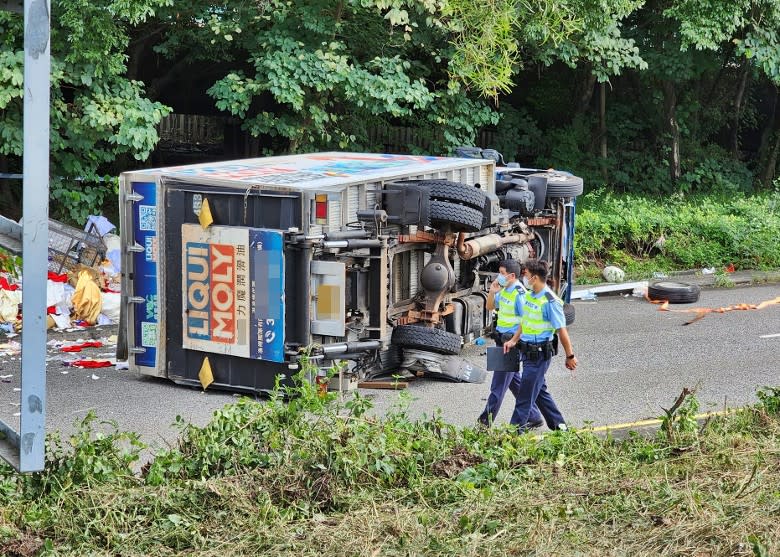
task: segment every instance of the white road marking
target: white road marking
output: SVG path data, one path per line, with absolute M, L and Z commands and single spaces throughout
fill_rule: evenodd
M 760 338 L 764 339 L 771 338 L 775 338 L 780 337 L 780 333 L 775 333 L 777 334 L 761 335 Z

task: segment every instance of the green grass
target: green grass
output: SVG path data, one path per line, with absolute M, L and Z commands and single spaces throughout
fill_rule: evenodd
M 287 404 L 279 393 L 264 405 L 244 399 L 217 412 L 209 425 L 199 428 L 183 424 L 180 445 L 160 453 L 139 473 L 134 469 L 138 438 L 88 417 L 68 444 L 52 440 L 47 472 L 21 477 L 4 468 L 0 476 L 0 548 L 2 555 L 385 555 L 595 555 L 773 555 L 780 550 L 780 388 L 760 391 L 761 403 L 699 425 L 694 418 L 698 405 L 693 395 L 682 396 L 654 438 L 602 439 L 587 430 L 520 436 L 507 428 L 487 430 L 452 427 L 437 417 L 412 421 L 405 412 L 406 397 L 385 418 L 368 417 L 369 402 L 358 396 L 343 405 L 331 395 L 320 399 L 313 388 L 303 384 Z
M 780 193 L 750 196 L 736 194 L 727 197 L 705 196 L 679 196 L 653 197 L 628 194 L 618 195 L 601 190 L 587 194 L 578 199 L 576 223 L 575 256 L 578 283 L 600 282 L 600 270 L 607 265 L 617 265 L 625 271 L 627 279 L 651 278 L 654 272 L 669 272 L 713 267 L 720 270 L 732 263 L 738 269 L 780 269 Z

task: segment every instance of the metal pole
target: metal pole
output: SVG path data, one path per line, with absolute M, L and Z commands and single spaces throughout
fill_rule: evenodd
M 50 0 L 24 0 L 25 50 L 24 75 L 23 228 L 23 317 L 20 452 L 20 472 L 43 471 L 45 452 L 46 362 L 46 299 L 47 281 L 49 173 L 50 107 Z

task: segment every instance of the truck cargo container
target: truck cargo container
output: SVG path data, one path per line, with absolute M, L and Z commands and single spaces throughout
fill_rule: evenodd
M 582 191 L 582 180 L 569 174 L 546 170 L 501 167 L 491 158 L 445 157 L 357 153 L 313 153 L 125 172 L 120 176 L 120 227 L 123 246 L 123 311 L 118 356 L 127 355 L 130 371 L 200 386 L 199 372 L 207 356 L 216 388 L 253 392 L 270 391 L 277 380 L 289 384 L 305 348 L 312 363 L 321 370 L 331 369 L 335 361 L 348 363 L 342 370 L 352 379 L 365 379 L 398 370 L 409 355 L 444 363 L 433 371 L 454 380 L 479 380 L 469 366 L 457 364 L 461 346 L 486 333 L 493 320 L 485 305 L 487 289 L 502 259 L 542 258 L 551 264 L 550 285 L 567 303 L 571 292 L 575 199 Z M 570 305 L 566 317 L 573 319 Z

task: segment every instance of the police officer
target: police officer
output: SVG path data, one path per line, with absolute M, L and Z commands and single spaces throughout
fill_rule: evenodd
M 504 342 L 512 338 L 518 329 L 520 322 L 520 304 L 525 290 L 520 284 L 521 266 L 516 260 L 504 260 L 499 265 L 499 273 L 491 285 L 486 303 L 488 310 L 492 311 L 497 309 L 497 322 L 493 337 L 497 346 L 502 346 Z M 492 377 L 490 391 L 485 408 L 479 417 L 479 422 L 486 426 L 490 425 L 499 411 L 508 388 L 517 399 L 520 388 L 520 371 L 507 372 L 503 371 L 494 371 Z M 530 427 L 540 427 L 543 423 L 542 416 L 533 405 L 530 411 L 530 421 L 527 415 L 523 423 Z M 520 365 L 518 359 L 518 371 Z
M 511 338 L 503 344 L 505 353 L 517 346 L 520 351 L 523 368 L 512 423 L 518 425 L 521 432 L 534 426 L 528 418 L 533 418 L 533 406 L 536 405 L 550 429 L 567 429 L 565 420 L 547 389 L 545 377 L 551 358 L 557 351 L 557 338 L 565 351 L 565 366 L 570 370 L 576 370 L 578 360 L 574 354 L 566 326 L 563 310 L 563 302 L 547 287 L 548 268 L 545 262 L 533 259 L 525 262 L 523 282 L 528 290 L 523 294 L 520 310 L 520 326 Z

